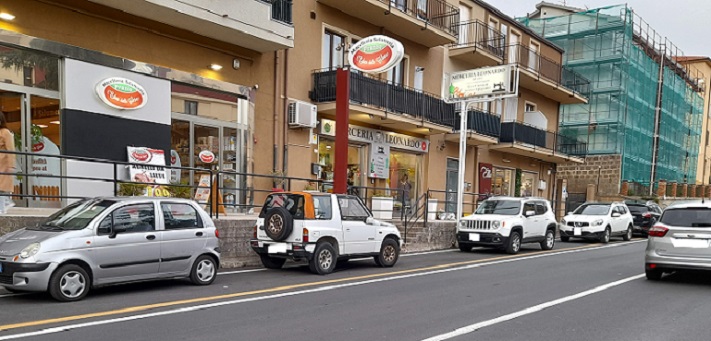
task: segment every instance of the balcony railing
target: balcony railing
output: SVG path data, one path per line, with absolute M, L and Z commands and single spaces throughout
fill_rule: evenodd
M 428 24 L 442 30 L 455 37 L 458 35 L 459 9 L 455 6 L 443 0 L 376 0 L 389 6 L 389 11 L 399 11 L 413 18 L 424 21 Z
M 283 22 L 289 24 L 293 24 L 292 17 L 292 4 L 293 0 L 270 0 L 271 4 L 271 15 L 272 19 L 278 21 Z
M 414 119 L 427 121 L 452 128 L 456 117 L 454 106 L 447 103 L 439 97 L 408 87 L 372 78 L 356 72 L 350 72 L 350 103 L 364 104 L 394 113 L 409 115 Z M 336 70 L 320 70 L 313 73 L 313 84 L 310 99 L 315 102 L 331 102 L 336 100 Z
M 544 130 L 538 128 L 524 123 L 516 122 L 503 122 L 501 126 L 500 142 L 509 143 L 519 143 L 529 145 L 535 148 L 541 148 L 569 155 L 583 156 L 587 154 L 587 144 L 576 139 L 561 135 L 557 133 Z
M 509 45 L 506 50 L 506 64 L 517 64 L 521 69 L 529 71 L 536 74 L 540 77 L 556 84 L 567 88 L 576 93 L 587 97 L 590 92 L 590 81 L 584 77 L 553 60 L 543 56 L 539 52 L 518 44 L 516 45 Z
M 451 48 L 461 48 L 474 47 L 483 49 L 500 58 L 504 58 L 505 48 L 505 36 L 498 30 L 480 21 L 476 20 L 474 21 L 459 23 L 459 36 L 457 42 L 451 44 Z
M 467 125 L 468 130 L 474 132 L 484 135 L 497 138 L 500 136 L 501 130 L 501 120 L 500 116 L 486 111 L 470 109 L 468 112 Z M 454 130 L 459 132 L 461 123 L 458 117 L 457 117 L 455 122 L 453 122 Z

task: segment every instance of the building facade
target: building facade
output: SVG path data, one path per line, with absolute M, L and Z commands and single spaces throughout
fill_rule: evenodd
M 696 185 L 707 185 L 711 184 L 711 152 L 710 139 L 709 135 L 711 131 L 710 109 L 711 101 L 711 92 L 708 87 L 711 81 L 711 58 L 698 56 L 689 56 L 687 57 L 678 57 L 676 60 L 683 65 L 686 65 L 695 69 L 699 70 L 703 78 L 703 90 L 702 95 L 704 99 L 701 136 L 700 140 L 698 157 L 697 162 L 696 181 Z

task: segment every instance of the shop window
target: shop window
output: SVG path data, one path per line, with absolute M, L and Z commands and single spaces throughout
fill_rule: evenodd
M 326 139 L 321 139 L 319 142 L 319 162 L 321 169 L 320 179 L 330 181 L 334 181 L 335 151 L 335 141 Z M 357 187 L 362 186 L 361 152 L 362 148 L 363 147 L 355 145 L 349 145 L 348 150 L 348 166 L 347 182 L 348 186 L 355 186 Z
M 414 199 L 416 199 L 419 192 L 419 172 L 422 156 L 417 154 L 390 149 L 390 161 L 389 188 L 397 190 L 397 199 L 395 203 L 395 210 L 404 209 L 404 210 L 411 209 L 413 204 Z
M 527 197 L 534 196 L 537 175 L 534 173 L 522 172 L 521 182 L 520 195 L 523 197 Z
M 0 82 L 50 90 L 59 90 L 59 58 L 55 56 L 47 55 L 40 52 L 14 48 L 4 46 L 0 46 L 0 62 L 3 66 L 0 70 Z
M 512 169 L 508 169 L 494 168 L 494 177 L 492 183 L 492 190 L 494 195 L 501 196 L 513 196 L 513 179 L 514 173 Z

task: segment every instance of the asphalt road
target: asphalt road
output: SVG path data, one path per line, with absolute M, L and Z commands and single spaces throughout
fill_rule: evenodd
M 705 323 L 711 315 L 707 289 L 711 288 L 711 278 L 705 273 L 684 273 L 667 276 L 660 282 L 648 282 L 643 275 L 644 240 L 616 241 L 607 245 L 583 242 L 558 243 L 553 251 L 543 253 L 537 245 L 526 245 L 520 255 L 511 256 L 495 251 L 479 250 L 469 253 L 447 251 L 403 256 L 393 269 L 376 268 L 372 260 L 356 260 L 340 266 L 336 273 L 326 276 L 311 275 L 305 266 L 292 264 L 283 270 L 252 269 L 223 272 L 212 286 L 196 287 L 180 281 L 166 281 L 105 288 L 95 291 L 83 301 L 72 303 L 55 303 L 45 294 L 11 295 L 0 290 L 0 339 L 51 340 L 291 340 L 613 340 L 710 340 L 711 333 Z

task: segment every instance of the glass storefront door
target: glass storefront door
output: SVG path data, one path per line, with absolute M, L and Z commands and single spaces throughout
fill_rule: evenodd
M 446 172 L 446 199 L 445 212 L 450 213 L 456 213 L 457 205 L 458 179 L 459 161 L 456 159 L 447 159 Z

